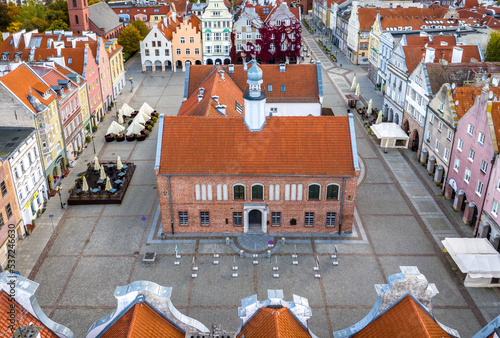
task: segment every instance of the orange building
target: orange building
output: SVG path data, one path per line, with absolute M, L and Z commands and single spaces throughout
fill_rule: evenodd
M 173 70 L 180 70 L 185 71 L 187 64 L 202 64 L 202 46 L 200 26 L 200 20 L 194 15 L 183 17 L 173 12 L 168 15 L 168 19 L 163 21 L 167 22 L 167 26 L 164 30 L 165 34 L 171 41 L 171 45 L 173 64 Z

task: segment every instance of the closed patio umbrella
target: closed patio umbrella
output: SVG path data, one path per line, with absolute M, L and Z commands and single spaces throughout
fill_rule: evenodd
M 100 169 L 100 165 L 97 157 L 95 157 L 94 160 L 94 170 L 96 170 L 96 171 Z
M 370 98 L 368 105 L 368 107 L 367 114 L 370 115 L 371 113 L 373 102 L 372 98 L 371 100 Z
M 124 167 L 123 166 L 120 156 L 118 156 L 117 159 L 117 166 L 116 166 L 118 170 L 120 170 Z
M 144 118 L 146 122 L 148 120 L 151 119 L 151 116 L 148 114 L 142 111 L 139 111 L 138 115 L 142 115 Z
M 145 127 L 141 124 L 136 121 L 133 121 L 128 128 L 127 131 L 126 135 L 128 136 L 133 135 L 138 135 Z
M 145 124 L 148 119 L 149 121 L 149 117 L 144 118 L 144 114 L 140 114 L 141 113 L 137 114 L 134 118 L 133 121 L 138 123 L 141 124 Z
M 89 188 L 88 183 L 85 176 L 83 176 L 82 183 L 82 191 L 88 192 Z
M 359 82 L 356 87 L 355 95 L 359 97 L 360 95 L 360 87 Z
M 356 76 L 355 74 L 352 81 L 351 90 L 355 90 L 356 88 L 357 83 L 356 82 Z
M 148 103 L 144 102 L 140 109 L 138 110 L 141 111 L 149 115 L 149 116 L 154 112 L 154 108 L 151 107 Z
M 100 174 L 99 179 L 104 180 L 106 178 L 106 174 L 105 174 L 103 166 L 101 166 L 100 170 Z
M 106 191 L 110 191 L 112 188 L 112 187 L 109 177 L 106 177 L 106 182 L 105 189 Z
M 125 130 L 125 127 L 122 126 L 118 123 L 114 121 L 110 124 L 110 125 L 107 130 L 106 135 L 111 134 L 117 135 L 121 133 L 121 132 Z
M 118 123 L 120 124 L 124 124 L 123 114 L 120 110 L 118 116 Z
M 382 123 L 382 119 L 383 117 L 382 111 L 379 111 L 378 116 L 376 122 L 376 124 L 378 124 Z

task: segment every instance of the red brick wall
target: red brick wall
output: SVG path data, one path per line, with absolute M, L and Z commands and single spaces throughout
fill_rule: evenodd
M 290 177 L 208 176 L 174 176 L 170 178 L 174 224 L 175 232 L 243 232 L 243 226 L 233 226 L 233 212 L 243 212 L 243 204 L 250 203 L 264 203 L 269 207 L 268 220 L 268 232 L 321 233 L 338 233 L 343 179 L 338 177 L 325 178 L 309 177 Z M 350 232 L 352 228 L 357 182 L 357 177 L 346 178 L 342 219 L 342 232 Z M 163 231 L 171 234 L 170 205 L 167 176 L 157 176 Z M 285 184 L 303 184 L 302 201 L 285 201 Z M 195 201 L 195 184 L 212 184 L 212 201 Z M 307 201 L 308 184 L 317 183 L 321 185 L 321 193 L 320 200 Z M 232 185 L 240 182 L 246 186 L 246 200 L 233 200 Z M 251 200 L 251 184 L 260 183 L 264 185 L 264 201 Z M 331 183 L 339 184 L 339 200 L 326 200 L 326 186 Z M 217 201 L 217 184 L 228 184 L 228 201 Z M 280 184 L 280 201 L 269 201 L 269 184 Z M 188 211 L 189 226 L 179 226 L 178 211 Z M 200 226 L 200 211 L 210 211 L 210 226 Z M 304 227 L 304 220 L 305 212 L 314 212 L 314 227 Z M 326 212 L 336 212 L 336 218 L 335 227 L 326 227 Z M 271 212 L 281 212 L 281 226 L 271 226 Z M 290 225 L 290 219 L 297 219 L 297 225 Z

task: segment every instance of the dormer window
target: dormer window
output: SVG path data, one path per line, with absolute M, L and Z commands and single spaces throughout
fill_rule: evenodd
M 3 53 L 2 54 L 1 59 L 4 60 L 8 60 L 10 55 L 10 52 L 5 52 Z
M 20 61 L 22 58 L 23 52 L 21 51 L 17 51 L 19 52 L 16 52 L 14 57 L 14 61 Z

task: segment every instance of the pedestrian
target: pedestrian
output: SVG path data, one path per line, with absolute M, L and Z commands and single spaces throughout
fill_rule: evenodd
M 350 109 L 348 107 L 347 112 L 347 114 L 350 114 Z

